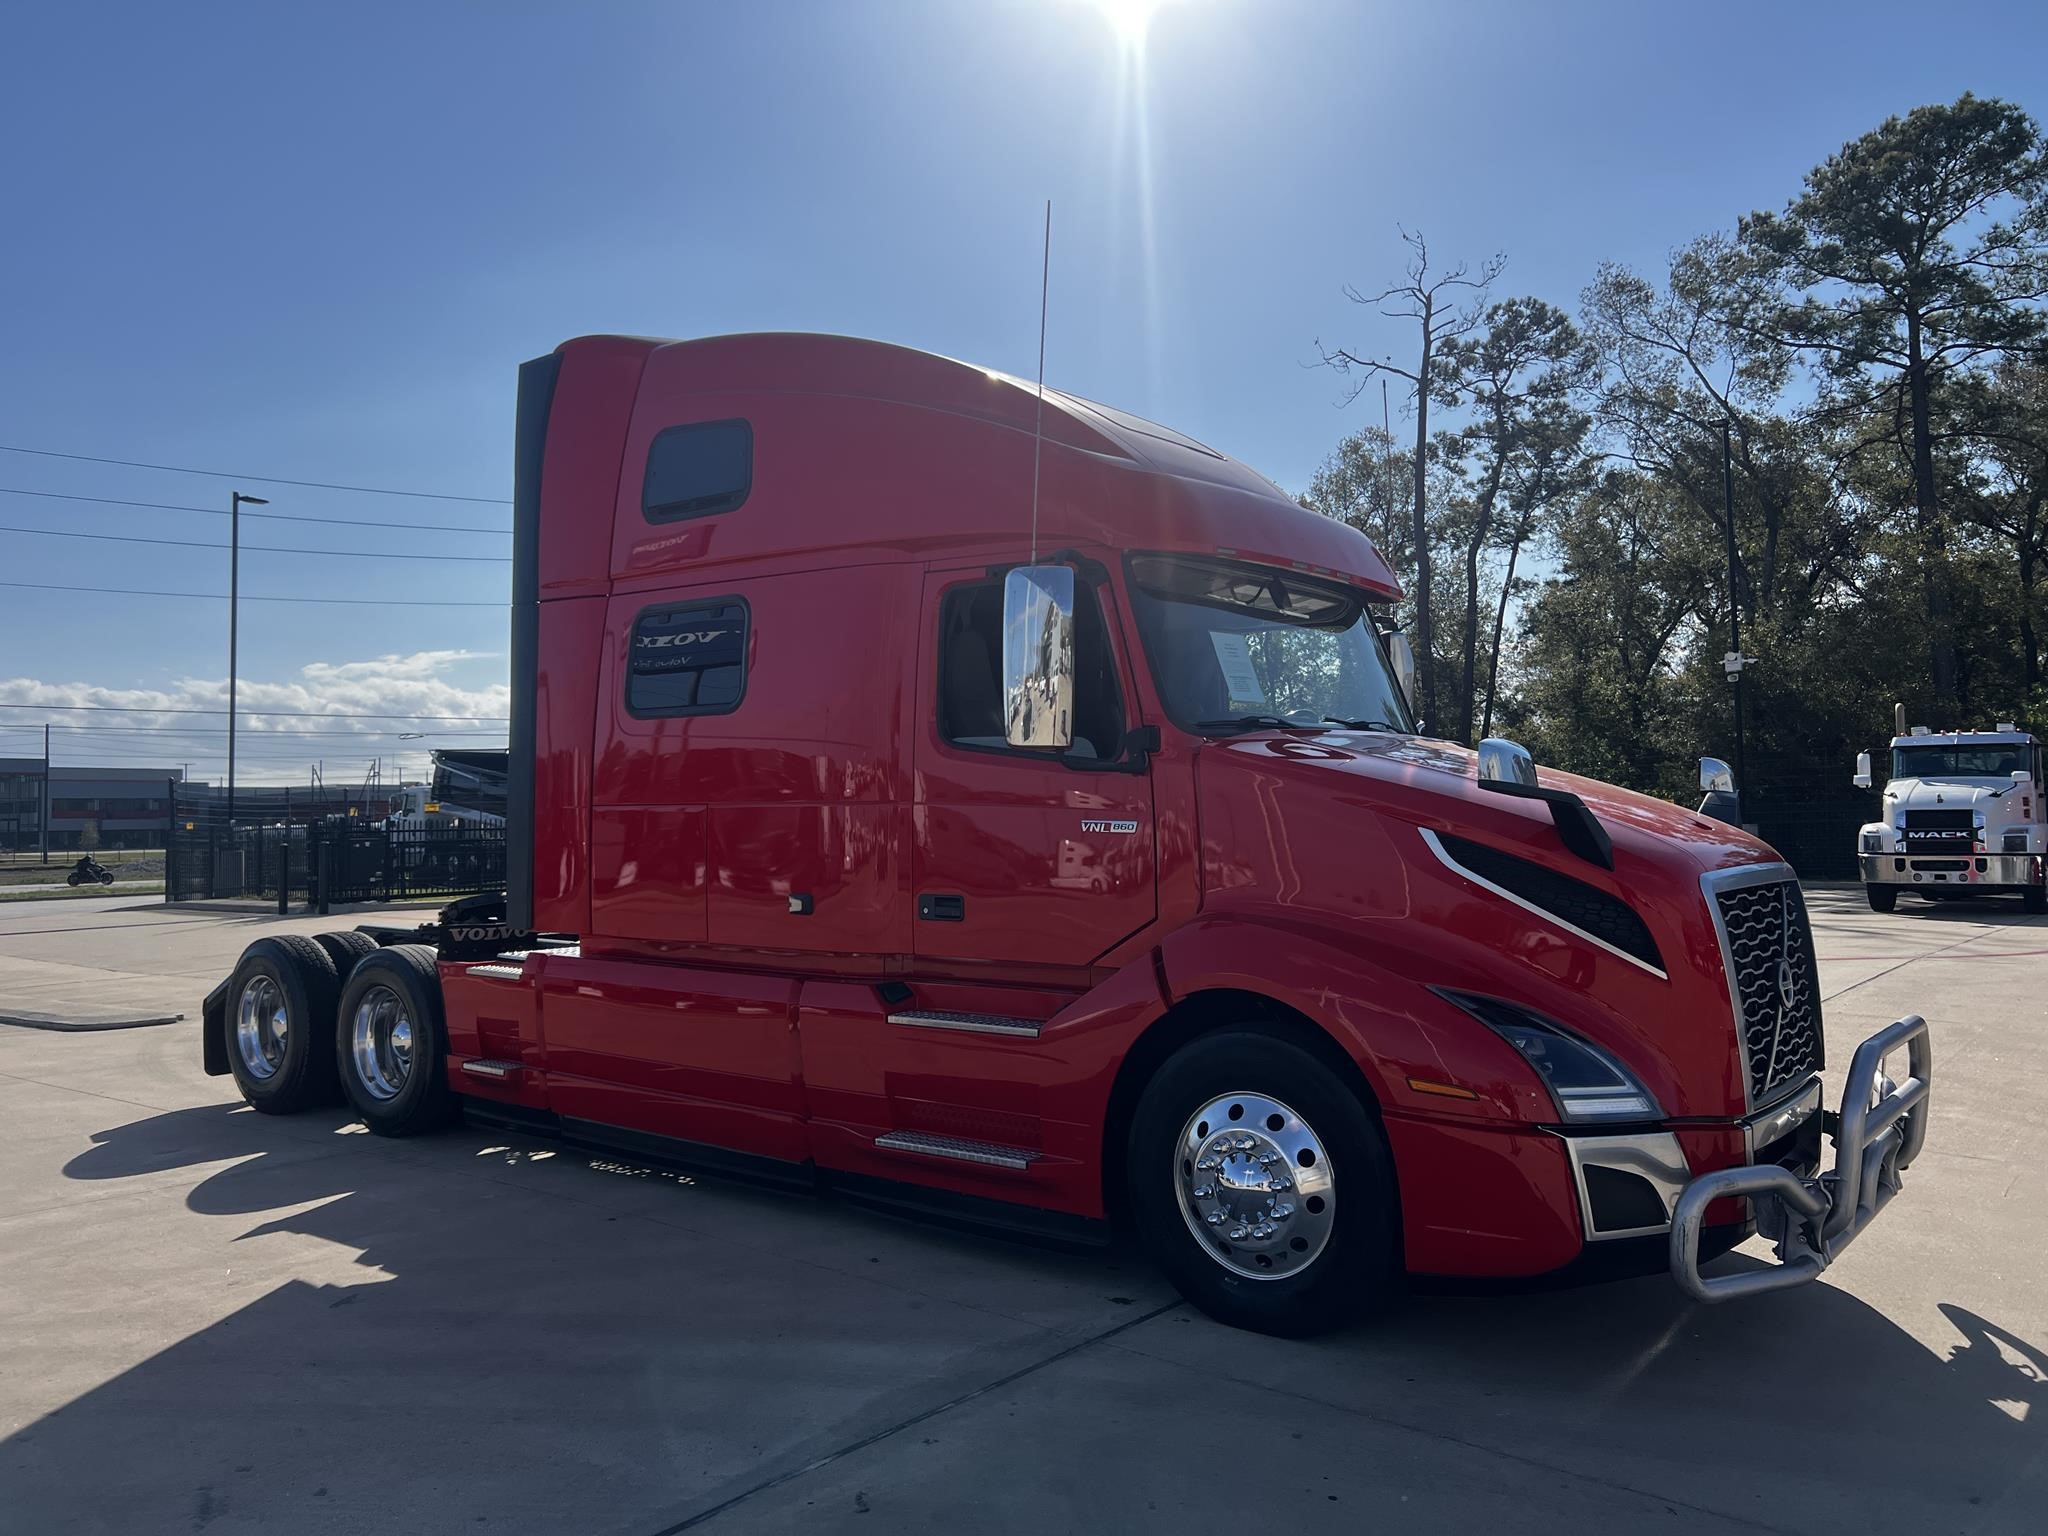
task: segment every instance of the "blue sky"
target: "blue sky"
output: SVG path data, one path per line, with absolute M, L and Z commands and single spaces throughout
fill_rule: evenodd
M 1398 223 L 1421 228 L 1446 259 L 1508 253 L 1499 287 L 1571 304 L 1603 258 L 1654 270 L 1672 245 L 1792 195 L 1803 170 L 1888 114 L 1974 89 L 2048 114 L 2048 11 L 2036 5 L 1436 5 L 1170 0 L 1134 51 L 1089 0 L 823 0 L 819 3 L 16 7 L 0 104 L 0 444 L 486 498 L 506 497 L 515 365 L 576 333 L 815 329 L 873 335 L 1029 375 L 1035 365 L 1040 210 L 1055 201 L 1049 381 L 1173 424 L 1299 488 L 1362 410 L 1341 411 L 1341 381 L 1307 366 L 1318 338 L 1376 352 L 1407 338 L 1341 296 L 1399 272 Z M 243 698 L 278 709 L 502 715 L 503 618 L 490 607 L 313 607 L 251 601 L 242 608 Z M 209 705 L 225 677 L 225 604 L 87 597 L 0 587 L 0 698 Z M 0 487 L 222 508 L 234 485 L 270 496 L 272 513 L 503 529 L 504 506 L 329 492 L 0 453 Z M 243 592 L 487 603 L 503 598 L 503 564 L 244 554 Z M 222 592 L 225 551 L 0 534 L 0 580 Z M 225 539 L 224 517 L 0 494 L 0 525 L 199 541 Z M 213 717 L 58 714 L 58 760 L 189 762 L 219 772 L 218 737 L 108 734 L 113 725 L 219 725 Z M 271 720 L 335 734 L 253 740 L 244 772 L 275 776 L 324 757 L 331 777 L 421 743 L 359 734 L 413 724 Z M 471 555 L 505 553 L 503 535 L 248 522 L 245 544 Z M 39 731 L 0 729 L 0 752 L 40 750 Z M 37 711 L 0 708 L 0 720 L 40 727 Z

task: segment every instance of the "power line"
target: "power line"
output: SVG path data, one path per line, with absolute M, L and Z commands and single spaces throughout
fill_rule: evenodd
M 360 550 L 350 551 L 241 544 L 242 552 L 274 552 L 317 556 L 396 560 L 422 560 L 452 562 L 512 563 L 509 557 L 401 552 L 382 550 Z M 224 550 L 231 546 L 223 542 L 173 540 L 138 536 L 107 535 L 0 525 L 0 532 L 96 541 Z
M 510 505 L 508 498 L 488 498 L 411 490 L 352 485 L 249 474 L 240 474 L 55 451 L 0 444 L 0 451 L 29 455 L 215 478 L 370 494 L 495 505 Z
M 367 606 L 395 606 L 445 608 L 460 607 L 506 609 L 508 603 L 467 600 L 420 600 L 265 596 L 241 593 L 240 601 Z M 148 589 L 125 589 L 30 582 L 0 581 L 0 587 L 9 588 L 91 593 L 106 595 L 130 595 L 227 602 L 229 595 L 221 593 L 180 592 Z
M 242 725 L 256 741 L 276 737 L 331 737 L 366 741 L 383 738 L 400 739 L 410 738 L 436 741 L 459 740 L 504 740 L 507 734 L 502 731 L 483 732 L 434 730 L 425 731 L 326 730 L 292 727 L 254 727 Z M 205 737 L 225 734 L 226 726 L 124 725 L 93 726 L 52 724 L 51 731 L 95 736 L 156 736 Z M 42 725 L 3 724 L 0 730 L 41 731 Z
M 246 708 L 235 711 L 238 719 L 247 716 L 317 719 L 359 719 L 413 721 L 445 721 L 463 723 L 505 723 L 509 717 L 460 716 L 445 714 L 360 713 L 325 711 L 300 711 L 254 708 Z M 115 706 L 100 704 L 58 704 L 0 701 L 0 707 L 44 710 L 223 716 L 228 715 L 228 710 L 172 706 Z
M 245 519 L 283 520 L 291 522 L 423 531 L 509 536 L 508 529 L 426 524 L 403 521 L 384 521 L 244 511 L 239 515 Z M 217 516 L 231 516 L 229 509 L 90 496 L 0 486 L 0 494 L 159 510 L 169 510 Z

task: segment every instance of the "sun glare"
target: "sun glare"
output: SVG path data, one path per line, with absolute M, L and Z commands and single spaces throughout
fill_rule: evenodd
M 1143 45 L 1152 17 L 1168 0 L 1091 0 L 1124 46 L 1135 48 Z

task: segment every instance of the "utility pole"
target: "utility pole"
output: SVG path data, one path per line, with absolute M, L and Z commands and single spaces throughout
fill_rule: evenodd
M 239 510 L 241 505 L 263 506 L 269 504 L 267 500 L 235 491 L 231 495 L 230 562 L 230 647 L 227 754 L 227 824 L 231 831 L 234 824 L 235 807 L 236 695 L 237 689 Z
M 1736 824 L 1743 825 L 1742 797 L 1747 787 L 1744 742 L 1742 675 L 1747 659 L 1743 656 L 1740 640 L 1738 592 L 1738 563 L 1732 466 L 1732 417 L 1723 416 L 1720 424 L 1723 452 L 1724 488 L 1724 521 L 1728 574 L 1730 653 L 1724 660 L 1724 668 L 1731 686 L 1734 728 Z
M 46 866 L 49 862 L 49 840 L 51 808 L 50 779 L 50 725 L 46 722 L 43 731 L 43 760 L 42 793 L 39 819 L 40 829 L 41 862 Z

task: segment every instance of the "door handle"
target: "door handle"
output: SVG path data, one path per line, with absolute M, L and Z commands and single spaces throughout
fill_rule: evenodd
M 918 915 L 921 920 L 959 922 L 964 920 L 964 895 L 949 893 L 926 893 L 919 896 Z

